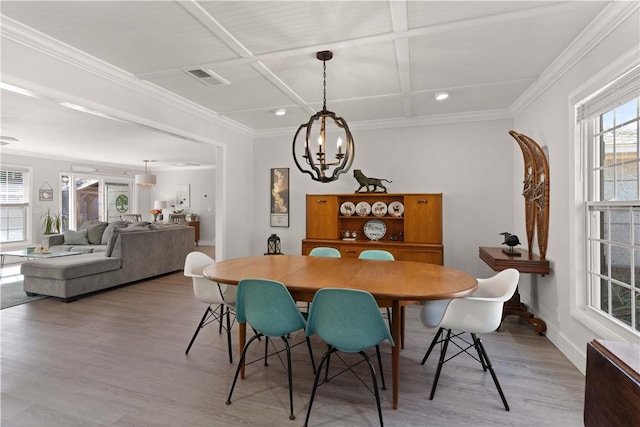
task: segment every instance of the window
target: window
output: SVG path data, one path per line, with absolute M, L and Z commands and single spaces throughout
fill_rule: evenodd
M 587 278 L 586 307 L 603 315 L 609 322 L 615 322 L 640 335 L 640 144 L 639 136 L 640 115 L 639 104 L 640 71 L 637 67 L 578 105 L 577 117 L 582 129 L 581 137 L 586 156 L 584 188 L 585 199 L 586 257 Z
M 7 168 L 0 170 L 0 243 L 5 243 L 22 242 L 27 240 L 28 196 L 27 192 L 28 184 L 28 173 L 23 170 L 19 170 Z

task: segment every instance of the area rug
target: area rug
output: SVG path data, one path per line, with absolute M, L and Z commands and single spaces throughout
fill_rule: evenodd
M 0 309 L 3 309 L 23 304 L 40 299 L 47 298 L 47 296 L 41 295 L 31 296 L 27 296 L 23 289 L 23 280 L 13 281 L 14 282 L 2 283 L 0 286 L 0 301 L 1 299 Z

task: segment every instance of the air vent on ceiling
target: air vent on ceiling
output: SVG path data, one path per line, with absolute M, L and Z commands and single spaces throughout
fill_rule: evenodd
M 210 86 L 227 85 L 231 83 L 217 74 L 210 70 L 200 69 L 192 69 L 190 70 L 185 70 L 189 75 L 197 79 L 201 82 Z

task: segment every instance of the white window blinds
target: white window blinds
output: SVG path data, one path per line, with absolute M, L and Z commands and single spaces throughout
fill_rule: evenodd
M 0 203 L 7 204 L 22 204 L 27 202 L 26 197 L 26 188 L 25 172 L 13 170 L 0 170 Z
M 576 106 L 576 123 L 588 118 L 597 116 L 622 104 L 632 98 L 640 96 L 640 66 L 637 66 L 587 99 Z

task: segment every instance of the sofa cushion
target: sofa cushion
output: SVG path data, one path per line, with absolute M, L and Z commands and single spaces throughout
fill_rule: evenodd
M 103 232 L 100 244 L 104 245 L 108 245 L 109 239 L 112 234 L 114 229 L 117 228 L 126 228 L 128 224 L 126 221 L 115 221 L 108 224 L 108 225 Z
M 64 241 L 66 245 L 87 245 L 89 244 L 87 236 L 87 229 L 84 229 L 76 231 L 72 230 L 65 231 L 64 236 Z
M 85 229 L 87 230 L 87 237 L 89 244 L 101 244 L 102 237 L 105 230 L 109 224 L 107 222 L 97 221 L 92 220 L 84 223 L 80 226 L 80 230 Z
M 146 227 L 152 224 L 149 222 L 143 221 L 139 221 L 141 222 L 129 223 L 127 224 L 127 228 L 142 227 Z
M 22 263 L 21 268 L 21 274 L 32 277 L 56 279 L 59 280 L 67 280 L 75 278 L 88 276 L 119 269 L 121 266 L 121 261 L 117 258 L 104 257 L 102 253 L 91 253 L 78 255 L 37 260 Z

